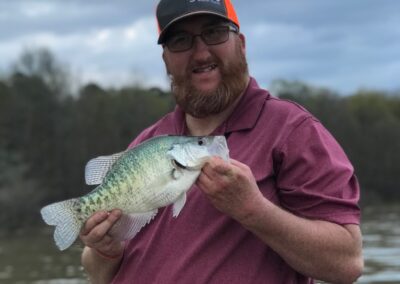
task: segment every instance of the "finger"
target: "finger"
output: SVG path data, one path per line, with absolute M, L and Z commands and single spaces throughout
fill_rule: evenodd
M 102 223 L 98 224 L 94 230 L 96 230 L 96 234 L 99 236 L 105 235 L 116 222 L 118 221 L 122 214 L 121 210 L 115 209 L 115 210 L 110 211 L 108 216 Z
M 99 238 L 91 238 L 87 237 L 84 241 L 85 245 L 92 248 L 103 249 L 111 245 L 114 241 L 112 237 L 106 234 Z
M 212 182 L 210 178 L 207 174 L 203 173 L 201 173 L 196 182 L 197 186 L 199 186 L 202 190 L 207 189 L 211 184 L 212 186 Z
M 232 159 L 230 159 L 230 161 L 231 165 L 237 167 L 241 169 L 244 169 L 248 167 L 247 165 L 236 160 Z
M 109 214 L 107 211 L 101 211 L 94 213 L 86 222 L 84 227 L 83 228 L 81 233 L 82 235 L 86 235 L 95 227 L 106 219 L 108 219 L 107 218 Z
M 203 167 L 204 172 L 211 177 L 214 175 L 224 175 L 228 174 L 231 169 L 231 165 L 223 160 L 221 159 L 213 159 Z
M 122 214 L 121 210 L 117 209 L 115 209 L 110 212 L 99 212 L 88 219 L 84 232 L 81 234 L 86 235 L 90 233 L 95 230 L 95 235 L 99 236 L 106 234 L 108 231 L 121 216 Z
M 214 173 L 217 175 L 215 176 L 231 177 L 234 175 L 234 171 L 235 169 L 233 166 L 229 164 L 224 162 L 224 163 L 217 164 L 213 169 Z

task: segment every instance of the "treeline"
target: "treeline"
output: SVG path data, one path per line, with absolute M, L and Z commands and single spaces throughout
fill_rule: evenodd
M 84 185 L 84 166 L 89 159 L 99 155 L 109 154 L 123 150 L 138 133 L 173 108 L 173 102 L 170 94 L 156 88 L 151 89 L 132 86 L 115 89 L 105 89 L 94 83 L 85 85 L 73 94 L 69 87 L 72 83 L 68 74 L 59 62 L 47 50 L 35 50 L 24 53 L 12 69 L 9 75 L 0 80 L 0 221 L 3 229 L 13 229 L 40 222 L 39 211 L 42 206 L 48 203 L 81 195 L 90 189 Z M 400 200 L 400 97 L 383 92 L 369 91 L 361 91 L 353 95 L 344 97 L 328 90 L 315 88 L 299 82 L 277 81 L 274 86 L 275 95 L 297 101 L 315 114 L 334 135 L 345 149 L 356 168 L 357 174 L 362 186 L 364 198 L 372 200 Z
M 64 69 L 46 49 L 25 52 L 14 66 L 11 74 L 0 81 L 0 226 L 11 229 L 37 223 L 41 220 L 39 210 L 44 205 L 55 201 L 79 196 L 91 189 L 84 184 L 84 166 L 89 159 L 97 156 L 110 154 L 124 150 L 132 139 L 144 128 L 148 126 L 173 108 L 173 102 L 170 96 L 157 88 L 149 89 L 132 86 L 116 89 L 104 89 L 94 83 L 85 85 L 73 95 L 67 88 L 69 77 L 64 74 Z
M 395 202 L 399 203 L 400 199 L 400 93 L 389 93 L 382 91 L 361 90 L 350 96 L 341 96 L 330 90 L 312 87 L 300 82 L 276 81 L 274 87 L 277 96 L 298 102 L 315 115 L 335 137 L 343 147 L 354 166 L 362 189 L 362 203 Z

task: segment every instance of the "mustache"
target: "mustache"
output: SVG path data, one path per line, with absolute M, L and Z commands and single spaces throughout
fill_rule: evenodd
M 220 59 L 216 57 L 211 54 L 211 55 L 204 59 L 192 59 L 188 64 L 186 70 L 186 75 L 191 75 L 192 71 L 198 68 L 209 65 L 217 65 L 222 71 L 223 67 L 223 63 Z

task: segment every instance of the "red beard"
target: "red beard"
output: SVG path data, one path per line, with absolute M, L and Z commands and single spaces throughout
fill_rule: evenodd
M 248 69 L 246 59 L 244 54 L 240 48 L 240 44 L 239 41 L 236 45 L 236 53 L 233 60 L 230 63 L 224 64 L 218 57 L 212 56 L 204 62 L 197 62 L 201 64 L 216 63 L 221 73 L 222 80 L 216 89 L 211 91 L 201 91 L 197 89 L 190 83 L 191 67 L 186 70 L 185 75 L 174 75 L 168 72 L 171 79 L 171 87 L 177 104 L 182 108 L 185 113 L 197 118 L 202 118 L 211 115 L 220 113 L 229 107 L 243 92 L 247 85 Z M 169 69 L 167 65 L 167 70 Z

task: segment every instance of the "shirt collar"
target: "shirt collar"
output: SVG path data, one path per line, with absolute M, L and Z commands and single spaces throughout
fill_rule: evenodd
M 263 108 L 264 104 L 266 100 L 270 95 L 266 90 L 260 88 L 258 84 L 255 79 L 251 77 L 248 86 L 236 107 L 229 118 L 219 128 L 225 125 L 223 133 L 229 133 L 243 130 L 252 129 L 255 125 L 258 119 Z

